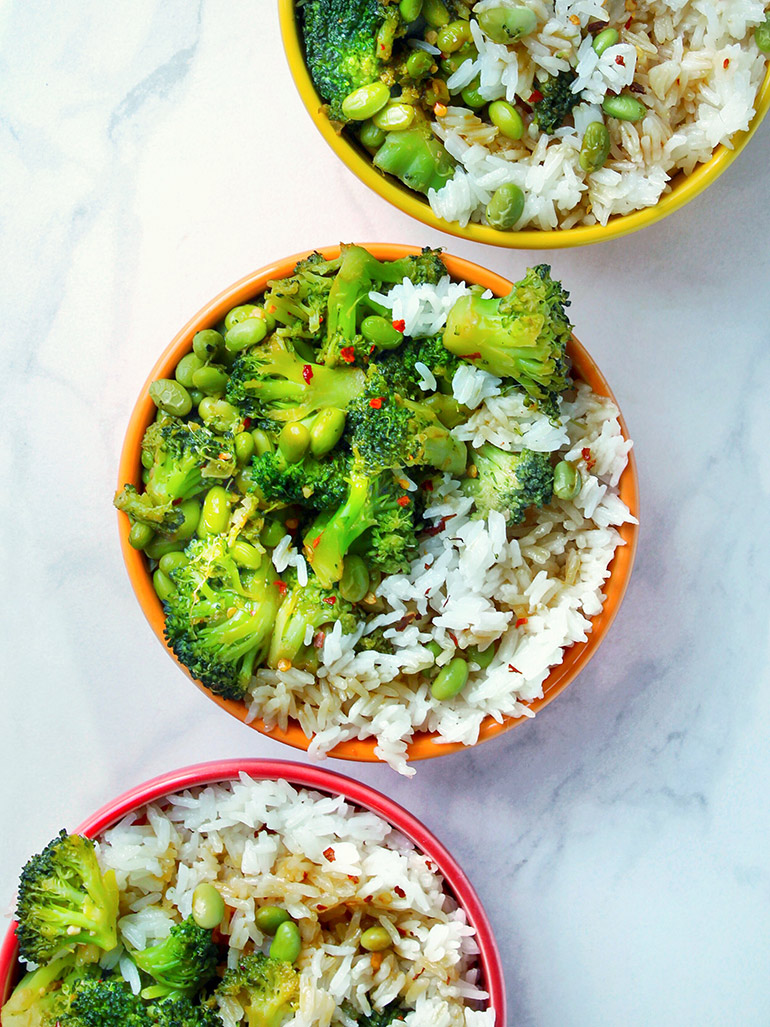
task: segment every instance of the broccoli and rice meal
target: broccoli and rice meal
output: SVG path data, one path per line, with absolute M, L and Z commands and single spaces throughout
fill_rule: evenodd
M 381 817 L 355 807 L 340 797 L 297 788 L 282 780 L 252 781 L 244 774 L 238 781 L 211 785 L 168 796 L 130 814 L 94 841 L 64 831 L 26 865 L 20 879 L 17 909 L 19 954 L 28 967 L 2 1011 L 3 1027 L 329 1027 L 495 1027 L 495 1014 L 479 981 L 475 932 L 451 895 L 446 892 L 435 864 Z
M 545 230 L 606 223 L 611 217 L 654 205 L 669 191 L 671 178 L 709 160 L 717 146 L 749 127 L 770 48 L 770 17 L 762 0 L 418 0 L 299 0 L 297 7 L 309 70 L 330 119 L 354 134 L 379 168 L 426 196 L 437 217 L 465 226 L 470 219 L 503 231 L 532 227 Z
M 567 646 L 585 639 L 603 602 L 602 589 L 625 521 L 634 521 L 617 491 L 631 444 L 622 434 L 616 405 L 570 375 L 568 297 L 545 265 L 532 268 L 505 298 L 452 279 L 436 251 L 381 262 L 360 246 L 344 246 L 335 260 L 315 253 L 249 303 L 232 309 L 218 328 L 199 331 L 171 378 L 149 387 L 158 410 L 142 442 L 143 489 L 126 484 L 114 499 L 131 520 L 129 542 L 145 552 L 165 614 L 165 637 L 179 659 L 212 693 L 248 704 L 248 716 L 285 729 L 291 717 L 312 740 L 310 753 L 321 756 L 346 739 L 375 738 L 377 755 L 407 775 L 407 745 L 416 731 L 436 732 L 438 741 L 475 745 L 483 719 L 531 716 L 527 703 L 542 695 L 543 683 Z

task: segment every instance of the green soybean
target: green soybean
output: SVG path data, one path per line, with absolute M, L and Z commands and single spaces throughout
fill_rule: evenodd
M 342 112 L 349 120 L 362 121 L 370 119 L 387 104 L 390 99 L 390 88 L 382 82 L 375 82 L 360 87 L 348 94 L 342 102 Z
M 430 27 L 438 29 L 448 24 L 450 19 L 448 11 L 442 0 L 424 0 L 422 9 L 422 13 L 427 23 Z
M 212 359 L 224 349 L 224 340 L 222 335 L 218 331 L 211 329 L 206 329 L 197 332 L 193 339 L 192 345 L 194 354 L 204 362 Z
M 469 670 L 467 662 L 462 657 L 455 657 L 446 665 L 440 671 L 433 683 L 431 689 L 431 693 L 434 698 L 441 701 L 451 699 L 462 691 L 468 679 Z
M 405 23 L 410 23 L 416 20 L 422 12 L 423 0 L 400 0 L 399 7 L 399 12 Z
M 292 919 L 287 911 L 280 906 L 272 905 L 267 905 L 260 908 L 255 912 L 254 919 L 256 925 L 261 932 L 270 936 L 274 936 L 281 924 L 288 922 Z
M 471 39 L 470 25 L 468 21 L 456 20 L 442 27 L 438 32 L 436 46 L 444 53 L 452 53 L 458 50 Z
M 203 501 L 197 532 L 199 537 L 210 535 L 222 534 L 227 527 L 230 515 L 229 496 L 227 491 L 224 487 L 217 485 L 209 489 Z
M 403 131 L 411 127 L 415 119 L 415 108 L 409 103 L 390 103 L 375 114 L 372 119 L 373 123 L 384 132 L 394 132 Z
M 511 44 L 522 38 L 531 34 L 537 28 L 537 16 L 529 8 L 521 6 L 502 6 L 486 9 L 478 15 L 478 23 L 486 35 L 495 42 L 503 44 Z
M 235 325 L 246 319 L 256 316 L 259 309 L 255 304 L 244 304 L 232 308 L 225 317 L 224 324 L 225 330 L 228 331 Z
M 193 407 L 197 408 L 205 395 L 200 389 L 192 388 L 188 390 L 190 395 Z
M 461 96 L 464 103 L 470 108 L 474 110 L 479 109 L 485 105 L 487 101 L 479 92 L 480 81 L 477 77 L 470 85 L 461 90 Z
M 605 114 L 623 121 L 635 122 L 644 118 L 647 113 L 646 106 L 628 92 L 624 92 L 616 96 L 606 95 L 602 103 L 602 108 Z
M 579 156 L 579 164 L 583 171 L 589 173 L 599 170 L 605 164 L 610 152 L 611 146 L 610 132 L 602 122 L 593 122 L 586 126 Z
M 206 396 L 200 403 L 198 407 L 199 414 L 203 421 L 215 431 L 235 431 L 241 421 L 241 416 L 238 410 L 227 401 L 210 396 Z
M 256 345 L 264 340 L 267 334 L 267 325 L 265 319 L 261 317 L 250 317 L 236 323 L 225 332 L 225 347 L 231 353 L 236 353 L 246 348 Z
M 343 598 L 352 603 L 360 602 L 370 591 L 370 578 L 367 565 L 360 556 L 348 554 L 344 559 L 342 576 L 340 581 L 339 590 Z
M 416 80 L 421 80 L 427 76 L 431 71 L 434 63 L 433 58 L 430 54 L 423 50 L 418 49 L 413 51 L 406 60 L 406 69 L 408 76 Z
M 512 228 L 522 216 L 525 204 L 524 194 L 520 187 L 513 183 L 506 183 L 498 188 L 493 195 L 486 208 L 486 217 L 489 224 L 494 228 L 500 230 L 507 230 Z
M 404 339 L 403 333 L 394 328 L 392 322 L 378 315 L 370 315 L 363 319 L 361 326 L 361 333 L 367 341 L 381 349 L 391 349 L 396 348 L 403 343 Z
M 255 442 L 251 433 L 244 431 L 236 434 L 234 440 L 234 444 L 236 459 L 239 465 L 242 466 L 248 462 L 254 454 L 255 448 Z
M 477 646 L 469 646 L 466 652 L 468 659 L 472 662 L 478 665 L 480 669 L 486 669 L 492 661 L 495 655 L 495 648 L 492 643 L 486 649 L 481 652 Z
M 363 146 L 372 151 L 376 151 L 385 142 L 385 133 L 370 120 L 363 123 L 359 131 L 359 138 Z
M 170 577 L 172 572 L 184 566 L 188 563 L 188 559 L 183 552 L 171 552 L 163 555 L 159 561 L 159 570 Z
M 287 529 L 283 523 L 275 519 L 266 520 L 260 533 L 260 542 L 266 547 L 271 549 L 275 547 L 287 533 Z
M 757 46 L 762 53 L 770 53 L 770 14 L 768 14 L 764 22 L 757 26 L 754 36 Z
M 310 433 L 307 427 L 300 422 L 290 422 L 283 427 L 278 438 L 278 448 L 288 463 L 297 463 L 303 458 L 310 444 Z
M 257 570 L 261 566 L 263 554 L 257 547 L 243 540 L 239 539 L 231 546 L 231 553 L 236 563 L 241 566 L 249 570 Z
M 229 377 L 224 368 L 218 365 L 211 364 L 200 367 L 193 372 L 192 377 L 193 383 L 195 387 L 207 395 L 211 395 L 219 393 L 223 393 L 227 385 Z
M 390 934 L 384 927 L 378 925 L 367 929 L 362 934 L 360 940 L 361 947 L 368 951 L 379 952 L 391 947 L 392 941 Z
M 443 650 L 437 641 L 430 641 L 425 646 L 432 655 L 434 659 L 434 663 L 441 654 Z
M 490 104 L 488 112 L 490 119 L 503 135 L 512 140 L 519 140 L 524 134 L 524 122 L 519 112 L 509 102 L 502 100 L 496 100 Z
M 614 28 L 607 28 L 597 34 L 592 43 L 593 50 L 600 56 L 609 48 L 617 44 L 619 40 L 619 32 Z
M 158 568 L 153 574 L 152 579 L 154 589 L 160 600 L 163 602 L 170 600 L 176 593 L 176 587 L 170 577 Z
M 180 504 L 179 509 L 183 517 L 182 523 L 174 534 L 174 540 L 185 540 L 190 538 L 195 534 L 200 516 L 200 503 L 195 499 L 189 499 Z
M 478 55 L 478 52 L 473 44 L 467 43 L 461 49 L 441 60 L 440 65 L 442 72 L 448 77 L 458 70 L 466 60 L 475 60 Z
M 128 536 L 128 541 L 132 548 L 139 550 L 145 549 L 147 545 L 151 543 L 155 534 L 152 528 L 145 524 L 137 521 L 132 524 Z
M 156 536 L 144 549 L 145 554 L 151 559 L 158 560 L 167 553 L 176 552 L 181 552 L 184 548 L 185 542 Z
M 343 409 L 329 407 L 319 412 L 314 420 L 310 429 L 310 451 L 313 456 L 320 457 L 330 452 L 337 444 L 342 436 L 346 420 L 346 413 Z
M 143 468 L 148 469 L 152 467 L 154 463 L 154 457 L 153 453 L 147 450 L 142 450 L 141 455 L 141 461 Z
M 189 390 L 193 387 L 192 374 L 199 368 L 203 366 L 204 361 L 199 358 L 195 353 L 187 353 L 178 363 L 175 370 L 175 379 L 182 385 Z
M 291 963 L 295 962 L 301 951 L 301 935 L 297 924 L 292 920 L 286 920 L 276 928 L 275 935 L 269 949 L 270 958 Z
M 559 461 L 554 468 L 554 483 L 553 490 L 558 499 L 573 500 L 578 494 L 582 486 L 582 480 L 580 472 L 574 464 L 567 461 Z
M 149 394 L 158 409 L 173 416 L 181 417 L 189 413 L 192 408 L 192 400 L 186 388 L 177 381 L 170 379 L 159 379 L 151 384 L 149 388 Z
M 274 451 L 273 443 L 267 433 L 261 429 L 254 429 L 251 433 L 254 444 L 254 451 L 257 457 Z
M 203 882 L 195 888 L 192 898 L 192 916 L 196 924 L 200 927 L 211 931 L 221 923 L 225 910 L 225 903 L 220 893 L 214 885 L 208 882 Z

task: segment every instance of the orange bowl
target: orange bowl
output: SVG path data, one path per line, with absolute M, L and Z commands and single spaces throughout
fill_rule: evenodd
M 673 178 L 671 190 L 654 206 L 610 218 L 606 226 L 598 225 L 549 230 L 527 229 L 516 232 L 502 232 L 485 225 L 470 223 L 464 227 L 455 222 L 445 221 L 434 214 L 425 196 L 410 189 L 393 176 L 386 175 L 375 168 L 367 151 L 347 134 L 337 132 L 322 110 L 323 102 L 316 90 L 306 65 L 301 33 L 296 14 L 296 0 L 279 0 L 279 12 L 282 37 L 291 73 L 305 107 L 319 132 L 341 160 L 359 179 L 394 206 L 432 228 L 469 240 L 507 248 L 528 249 L 570 248 L 617 238 L 654 223 L 681 207 L 701 193 L 725 171 L 747 144 L 770 107 L 770 64 L 755 101 L 755 114 L 747 130 L 732 136 L 730 148 L 720 144 L 709 161 L 700 165 L 688 176 L 681 172 Z
M 249 274 L 223 291 L 196 314 L 171 341 L 150 372 L 131 415 L 121 455 L 118 474 L 118 488 L 127 483 L 141 487 L 141 442 L 145 431 L 157 412 L 147 388 L 157 378 L 172 377 L 176 364 L 190 349 L 195 332 L 217 325 L 232 307 L 247 302 L 264 290 L 269 280 L 290 275 L 297 261 L 309 254 L 301 252 Z M 544 683 L 544 695 L 527 706 L 535 714 L 562 692 L 587 664 L 604 637 L 617 612 L 628 585 L 636 549 L 637 525 L 625 524 L 618 530 L 625 544 L 616 550 L 604 588 L 606 599 L 601 612 L 592 619 L 592 631 L 586 642 L 573 644 L 565 652 L 562 662 L 553 668 Z M 247 706 L 243 702 L 219 698 L 192 677 L 167 644 L 164 637 L 164 610 L 153 586 L 145 556 L 128 544 L 129 518 L 118 511 L 120 542 L 129 578 L 144 613 L 158 639 L 178 665 L 212 701 L 246 724 Z M 449 273 L 455 278 L 482 285 L 497 295 L 507 295 L 512 285 L 507 279 L 464 259 L 446 254 L 442 255 Z M 574 337 L 568 349 L 575 376 L 588 383 L 595 393 L 615 400 L 607 382 L 583 346 Z M 465 748 L 462 743 L 439 743 L 434 732 L 417 732 L 407 749 L 410 761 L 439 756 Z M 291 721 L 285 731 L 277 727 L 269 728 L 258 718 L 248 723 L 266 736 L 306 751 L 311 742 L 297 722 Z M 338 744 L 329 754 L 335 758 L 379 763 L 374 753 L 375 739 L 352 739 Z M 619 483 L 619 495 L 634 516 L 638 514 L 638 483 L 633 451 Z M 419 248 L 393 244 L 365 244 L 366 248 L 379 260 L 391 260 L 419 252 Z M 489 715 L 482 724 L 479 741 L 493 738 L 527 718 L 506 718 L 500 723 Z M 321 248 L 320 252 L 329 260 L 339 255 L 339 245 Z M 626 426 L 621 417 L 623 436 L 628 437 Z

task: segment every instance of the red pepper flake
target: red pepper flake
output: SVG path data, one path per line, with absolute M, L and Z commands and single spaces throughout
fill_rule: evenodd
M 243 421 L 243 428 L 244 430 L 248 430 L 251 426 L 252 420 L 250 417 L 245 417 Z
M 329 862 L 334 862 L 336 857 L 334 850 L 331 846 L 322 852 L 324 856 Z
M 397 504 L 403 507 L 407 507 L 410 503 L 410 498 L 405 495 L 397 498 Z
M 430 479 L 426 479 L 421 486 L 424 491 L 431 492 L 435 489 L 432 481 Z
M 282 596 L 286 594 L 288 590 L 288 588 L 285 582 L 277 578 L 273 583 L 278 588 L 279 592 Z
M 373 354 L 376 348 L 377 347 L 373 344 L 372 344 L 369 350 L 369 355 Z
M 425 529 L 425 534 L 432 537 L 441 533 L 445 528 L 448 520 L 456 515 L 452 514 L 443 517 L 433 526 Z
M 477 359 L 481 358 L 481 352 L 475 352 L 462 355 L 464 359 Z
M 175 499 L 172 502 L 172 506 L 176 507 L 180 505 L 183 501 L 184 500 L 180 497 Z
M 305 382 L 309 384 L 313 377 L 313 372 L 311 364 L 304 364 L 302 371 L 302 376 Z
M 454 632 L 448 629 L 447 633 L 456 647 L 459 647 L 459 643 L 457 637 Z
M 591 451 L 589 447 L 585 447 L 581 450 L 581 454 L 586 463 L 588 471 L 592 469 L 596 462 L 595 458 L 592 457 Z
M 333 606 L 336 604 L 336 597 L 331 596 L 329 597 L 325 597 L 321 600 L 328 605 Z
M 276 306 L 271 304 L 272 305 L 266 309 L 268 309 L 268 313 L 272 314 L 276 312 L 277 308 Z
M 429 570 L 431 566 L 431 563 L 426 562 L 425 564 L 424 562 L 424 569 Z
M 618 54 L 615 58 L 615 63 L 620 66 L 625 67 L 625 60 L 623 56 Z
M 320 543 L 321 539 L 321 535 L 319 535 L 313 540 L 312 545 L 312 549 L 316 549 Z
M 539 102 L 543 100 L 543 94 L 539 90 L 535 89 L 532 93 L 528 99 L 528 104 L 534 104 Z
M 405 320 L 401 319 L 391 321 L 392 325 L 395 330 L 403 334 L 405 331 Z
M 323 912 L 327 910 L 328 908 L 327 906 L 322 904 L 318 904 L 316 908 L 318 913 L 319 912 Z
M 349 880 L 353 883 L 357 884 L 359 882 L 359 878 L 358 876 L 350 875 L 346 875 Z
M 394 888 L 394 892 L 401 898 L 405 898 L 406 894 L 404 890 L 399 886 L 397 884 Z
M 518 673 L 522 673 L 511 663 L 508 664 L 508 668 L 511 672 Z
M 370 407 L 374 409 L 380 409 L 382 406 L 384 401 L 382 397 L 373 397 L 369 402 Z
M 528 623 L 528 617 L 519 617 L 515 623 L 515 627 L 518 628 Z
M 629 29 L 631 25 L 633 22 L 633 15 L 631 15 L 625 24 L 625 29 Z
M 320 650 L 323 646 L 326 637 L 325 632 L 319 630 L 314 637 L 313 642 L 313 647 Z
M 723 68 L 726 69 L 730 66 L 730 62 L 729 58 L 724 60 L 723 64 Z
M 340 354 L 343 360 L 347 363 L 353 363 L 355 360 L 355 351 L 353 346 L 347 346 L 340 349 Z

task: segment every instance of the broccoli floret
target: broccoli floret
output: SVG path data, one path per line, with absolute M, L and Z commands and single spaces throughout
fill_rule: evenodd
M 84 978 L 76 982 L 72 989 L 66 1014 L 60 1015 L 58 1022 L 59 1027 L 151 1027 L 152 1022 L 145 1006 L 139 996 L 135 996 L 125 981 L 117 975 L 103 979 Z
M 486 518 L 492 510 L 500 511 L 510 524 L 520 523 L 524 518 L 529 507 L 546 505 L 551 501 L 553 489 L 553 473 L 548 454 L 535 452 L 525 449 L 518 453 L 504 451 L 488 442 L 473 452 L 473 460 L 478 476 L 463 481 L 463 492 L 473 498 L 477 515 Z
M 244 699 L 253 671 L 267 653 L 272 627 L 281 597 L 274 580 L 275 573 L 269 560 L 264 559 L 259 569 L 253 572 L 239 568 L 231 554 L 227 541 L 221 536 L 210 536 L 190 543 L 186 550 L 188 563 L 171 573 L 177 590 L 166 602 L 165 636 L 174 652 L 195 678 L 216 694 L 225 698 Z
M 78 835 L 69 835 L 63 830 L 40 853 L 32 857 L 24 867 L 20 877 L 16 915 L 18 922 L 16 931 L 21 957 L 27 961 L 42 964 L 75 950 L 76 946 L 93 944 L 108 952 L 117 945 L 116 923 L 118 903 L 118 891 L 114 873 L 110 871 L 103 875 L 98 864 L 92 840 Z
M 149 1011 L 153 1024 L 157 1027 L 222 1027 L 222 1019 L 209 1002 L 197 1003 L 185 998 L 165 1000 L 151 1006 Z
M 317 653 L 312 644 L 306 645 L 305 640 L 309 627 L 314 635 L 318 629 L 326 625 L 330 628 L 335 621 L 342 620 L 344 633 L 349 633 L 355 628 L 356 620 L 352 613 L 351 604 L 344 600 L 336 589 L 322 587 L 316 577 L 311 577 L 306 585 L 299 585 L 296 579 L 296 573 L 282 575 L 287 590 L 276 616 L 267 662 L 270 667 L 277 668 L 280 661 L 289 661 L 294 668 L 307 669 L 314 664 Z
M 0 1012 L 0 1022 L 6 1027 L 55 1027 L 69 1007 L 69 983 L 82 972 L 75 968 L 73 957 L 68 956 L 51 962 L 25 974 L 12 993 Z M 92 972 L 99 972 L 95 966 Z
M 347 492 L 348 457 L 340 453 L 326 459 L 318 460 L 308 456 L 296 463 L 287 464 L 280 453 L 269 453 L 253 458 L 251 476 L 252 482 L 267 502 L 278 502 L 284 504 L 294 504 L 315 510 L 338 506 L 343 500 Z
M 299 997 L 299 974 L 290 963 L 272 959 L 259 951 L 241 959 L 238 966 L 227 971 L 215 993 L 218 997 L 235 999 L 244 1011 L 248 1027 L 278 1027 L 296 1011 Z
M 397 4 L 389 5 L 383 0 L 306 0 L 300 7 L 307 66 L 320 95 L 329 105 L 329 115 L 335 120 L 346 121 L 341 105 L 346 96 L 355 89 L 377 80 L 391 54 L 393 41 L 402 28 Z
M 173 926 L 168 937 L 162 941 L 143 950 L 131 953 L 138 968 L 154 979 L 155 984 L 143 989 L 142 997 L 146 999 L 191 997 L 198 992 L 215 976 L 219 955 L 218 946 L 212 941 L 212 931 L 199 926 L 191 916 L 182 922 Z
M 571 325 L 564 310 L 569 304 L 568 293 L 551 277 L 549 265 L 540 265 L 529 270 L 523 280 L 517 283 L 506 297 L 485 299 L 475 293 L 459 298 L 450 311 L 443 336 L 443 343 L 451 352 L 500 377 L 514 379 L 538 407 L 553 418 L 558 415 L 558 396 L 572 384 L 569 375 L 570 363 L 565 350 L 571 337 Z
M 561 71 L 558 75 L 548 78 L 544 83 L 538 83 L 537 87 L 543 98 L 533 104 L 534 119 L 542 132 L 551 135 L 561 128 L 573 109 L 581 100 L 580 94 L 572 92 L 571 87 L 576 77 L 576 72 L 572 69 Z
M 339 265 L 339 260 L 327 261 L 320 253 L 314 253 L 297 264 L 291 277 L 269 281 L 263 299 L 265 308 L 275 319 L 289 337 L 317 341 L 322 334 L 328 296 L 333 280 L 333 276 Z
M 325 407 L 347 408 L 350 402 L 363 391 L 365 379 L 363 371 L 353 367 L 328 367 L 307 361 L 297 354 L 289 341 L 274 335 L 270 342 L 242 353 L 234 363 L 227 388 L 227 399 L 248 416 L 275 422 L 286 422 L 300 420 Z
M 366 651 L 374 651 L 386 654 L 393 654 L 395 651 L 395 647 L 392 641 L 384 637 L 384 627 L 378 627 L 373 631 L 361 637 L 356 644 L 355 648 L 357 652 Z
M 409 1010 L 401 1007 L 397 999 L 381 1010 L 374 1009 L 368 1014 L 356 1011 L 348 1005 L 344 1007 L 347 1014 L 355 1020 L 359 1027 L 388 1027 L 395 1022 L 404 1018 Z
M 439 139 L 434 135 L 426 121 L 420 121 L 407 130 L 388 133 L 384 141 L 373 156 L 373 165 L 383 172 L 393 175 L 410 188 L 425 195 L 431 190 L 440 190 L 454 175 L 456 163 Z

